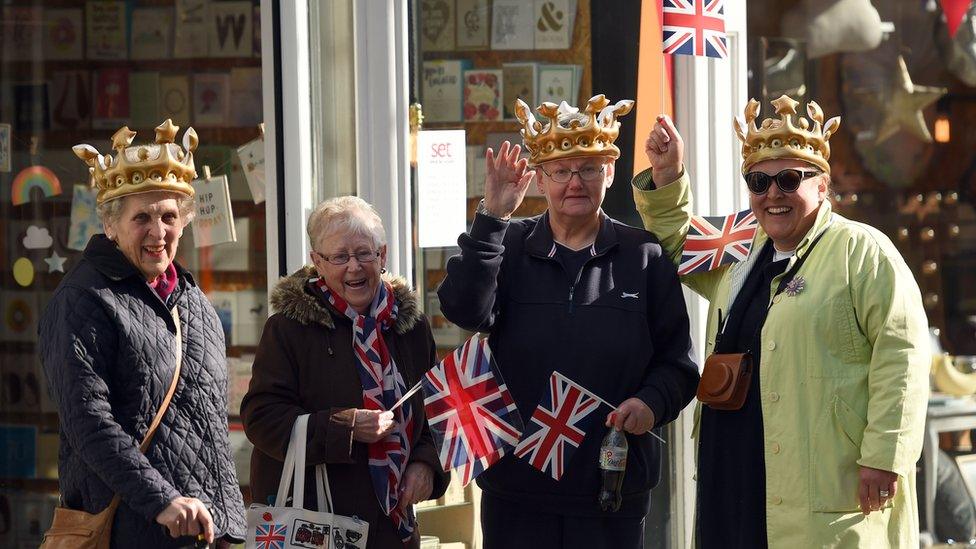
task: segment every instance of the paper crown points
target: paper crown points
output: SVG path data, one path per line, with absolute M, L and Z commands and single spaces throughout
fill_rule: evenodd
M 72 148 L 75 154 L 89 166 L 90 186 L 98 188 L 97 203 L 101 204 L 126 195 L 154 191 L 166 191 L 180 193 L 191 197 L 195 194 L 191 183 L 196 177 L 193 154 L 199 143 L 197 135 L 193 128 L 187 128 L 183 135 L 182 147 L 174 142 L 179 128 L 169 118 L 155 129 L 155 144 L 132 146 L 136 133 L 127 127 L 120 128 L 112 137 L 112 147 L 116 152 L 115 158 L 111 154 L 101 155 L 92 145 L 80 144 Z
M 831 118 L 825 124 L 823 111 L 815 101 L 808 102 L 806 110 L 810 120 L 797 115 L 797 107 L 801 104 L 785 94 L 771 102 L 779 118 L 771 117 L 762 121 L 758 128 L 755 123 L 760 110 L 760 102 L 751 98 L 744 111 L 744 121 L 737 117 L 732 121 L 735 131 L 742 143 L 741 153 L 743 158 L 742 173 L 746 173 L 756 163 L 767 160 L 788 158 L 805 161 L 830 174 L 830 166 L 828 162 L 830 155 L 829 139 L 837 131 L 841 120 L 839 116 Z
M 522 127 L 520 131 L 525 148 L 530 152 L 529 164 L 534 166 L 553 160 L 591 156 L 606 156 L 614 159 L 620 157 L 620 151 L 613 143 L 618 138 L 620 123 L 617 118 L 630 112 L 634 104 L 634 100 L 621 100 L 611 105 L 604 95 L 600 94 L 590 98 L 582 112 L 564 101 L 559 105 L 549 102 L 542 103 L 537 110 L 547 122 L 538 121 L 527 104 L 520 99 L 516 99 L 515 114 Z

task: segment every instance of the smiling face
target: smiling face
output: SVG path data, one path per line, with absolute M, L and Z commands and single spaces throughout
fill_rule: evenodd
M 106 235 L 115 242 L 126 258 L 140 271 L 147 281 L 152 281 L 165 272 L 175 258 L 178 242 L 185 224 L 180 214 L 178 199 L 173 193 L 157 192 L 147 192 L 123 197 L 118 199 L 124 201 L 117 219 L 103 226 Z
M 372 237 L 345 230 L 338 230 L 321 237 L 311 256 L 317 271 L 329 288 L 361 314 L 367 314 L 381 282 L 381 270 L 385 267 L 386 245 L 377 247 Z M 361 262 L 354 255 L 362 252 L 379 252 L 379 257 L 367 262 Z M 334 258 L 337 254 L 350 255 L 348 263 L 337 265 L 329 262 L 327 258 Z
M 799 243 L 811 228 L 816 220 L 818 208 L 827 195 L 828 180 L 826 175 L 822 174 L 802 180 L 796 192 L 785 193 L 773 182 L 765 194 L 757 195 L 750 192 L 750 206 L 760 225 L 773 241 L 775 248 L 781 251 L 789 251 L 795 249 Z M 773 176 L 786 169 L 815 170 L 813 166 L 800 160 L 788 159 L 778 159 L 760 162 L 752 166 L 749 171 L 760 171 Z
M 607 190 L 613 183 L 614 163 L 612 159 L 605 157 L 582 157 L 545 162 L 537 168 L 536 180 L 538 189 L 546 198 L 551 219 L 568 221 L 594 218 L 601 207 Z M 571 179 L 564 183 L 554 181 L 552 175 L 560 171 L 569 170 L 575 171 L 600 170 L 602 167 L 603 173 L 594 180 L 584 181 L 579 174 L 573 174 Z

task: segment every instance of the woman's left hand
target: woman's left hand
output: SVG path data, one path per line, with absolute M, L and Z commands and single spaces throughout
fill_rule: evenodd
M 604 424 L 608 427 L 614 426 L 618 431 L 625 431 L 632 434 L 638 435 L 643 434 L 649 431 L 654 427 L 655 421 L 655 417 L 653 411 L 641 400 L 635 397 L 632 397 L 623 402 L 617 409 L 609 413 Z
M 408 465 L 404 473 L 403 480 L 400 487 L 400 494 L 398 508 L 405 509 L 409 506 L 429 498 L 432 493 L 433 487 L 433 472 L 429 466 L 423 463 L 417 462 L 413 462 Z
M 859 471 L 860 480 L 858 493 L 861 511 L 866 515 L 873 511 L 880 510 L 887 501 L 893 499 L 896 493 L 898 476 L 896 473 L 868 467 L 860 466 Z

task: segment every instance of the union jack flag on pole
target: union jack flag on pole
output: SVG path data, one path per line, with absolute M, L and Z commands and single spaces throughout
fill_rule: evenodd
M 724 216 L 716 216 L 712 217 L 692 216 L 678 271 L 679 276 L 710 271 L 724 265 L 744 260 L 750 252 L 752 241 L 758 226 L 757 219 L 750 209 Z
M 561 478 L 568 462 L 585 437 L 586 426 L 594 413 L 605 401 L 555 370 L 550 377 L 549 386 L 532 416 L 530 423 L 526 426 L 524 436 L 515 449 L 515 455 L 528 461 L 533 467 L 551 475 L 557 482 Z
M 665 54 L 673 54 L 703 56 L 724 59 L 728 54 L 727 40 L 725 30 L 724 0 L 663 0 L 663 50 Z
M 423 376 L 421 381 L 425 397 L 425 410 L 434 441 L 438 448 L 441 464 L 445 471 L 460 467 L 463 486 L 467 485 L 472 479 L 492 465 L 518 442 L 523 426 L 521 417 L 494 361 L 486 340 L 480 340 L 477 334 Z

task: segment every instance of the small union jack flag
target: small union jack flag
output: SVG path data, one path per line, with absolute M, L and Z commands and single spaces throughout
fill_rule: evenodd
M 255 539 L 256 549 L 284 549 L 285 545 L 287 530 L 286 525 L 272 523 L 270 524 L 259 524 L 256 528 Z
M 728 54 L 727 41 L 725 30 L 724 0 L 663 0 L 663 50 L 665 54 L 674 54 L 704 56 L 725 59 Z
M 746 259 L 750 251 L 753 238 L 759 224 L 750 209 L 725 216 L 706 217 L 692 216 L 678 271 L 679 276 L 710 271 L 722 265 L 731 264 Z
M 486 340 L 480 340 L 477 333 L 436 366 L 427 372 L 422 379 L 427 419 L 445 472 L 460 467 L 463 486 L 467 485 L 472 479 L 492 465 L 518 442 L 523 425 L 521 417 L 499 371 L 494 363 Z
M 515 449 L 515 455 L 526 460 L 534 467 L 551 475 L 557 482 L 564 473 L 566 465 L 585 437 L 587 418 L 600 407 L 602 400 L 595 395 L 555 370 L 550 377 L 548 389 L 533 414 L 530 422 L 526 427 L 523 438 Z

